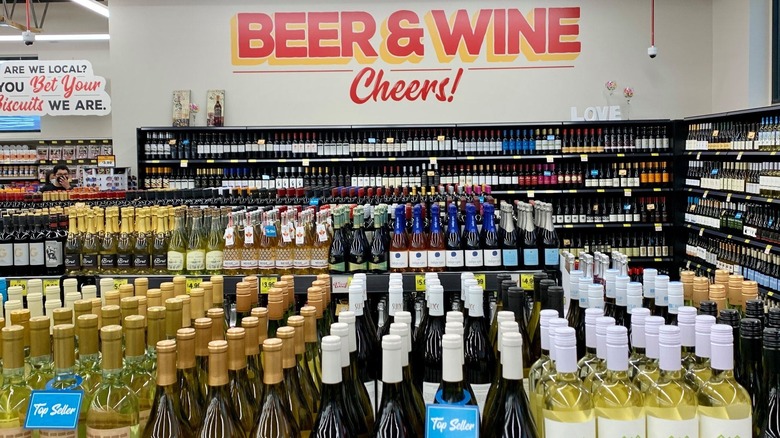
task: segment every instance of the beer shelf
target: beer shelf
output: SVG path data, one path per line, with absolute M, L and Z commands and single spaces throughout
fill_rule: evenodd
M 745 193 L 719 190 L 697 188 L 693 187 L 686 187 L 685 192 L 702 195 L 703 198 L 714 197 L 725 199 L 728 203 L 732 200 L 747 201 L 756 202 L 773 203 L 775 199 L 758 195 Z

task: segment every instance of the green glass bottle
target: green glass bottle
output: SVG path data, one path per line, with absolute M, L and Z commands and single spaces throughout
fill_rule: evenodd
M 191 431 L 196 431 L 201 428 L 205 395 L 201 392 L 202 388 L 198 381 L 198 375 L 195 356 L 195 328 L 182 328 L 177 331 L 176 348 L 176 382 L 182 421 L 186 423 Z
M 162 340 L 156 346 L 158 363 L 156 381 L 157 385 L 149 419 L 142 433 L 142 438 L 192 438 L 194 434 L 183 417 L 177 388 L 176 361 L 176 342 L 171 340 Z
M 25 372 L 23 344 L 24 330 L 21 326 L 14 325 L 2 328 L 3 354 L 3 384 L 0 390 L 0 433 L 7 436 L 18 436 L 24 438 L 32 437 L 32 431 L 25 430 L 23 427 L 28 408 L 28 403 L 32 389 L 25 380 Z

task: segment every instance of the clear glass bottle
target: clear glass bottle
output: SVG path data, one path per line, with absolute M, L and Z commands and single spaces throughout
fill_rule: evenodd
M 208 392 L 203 415 L 203 423 L 197 434 L 198 438 L 228 437 L 244 438 L 248 436 L 243 430 L 230 398 L 229 392 L 228 363 L 228 343 L 222 340 L 208 342 L 209 359 L 208 380 Z
M 2 421 L 0 425 L 0 433 L 9 436 L 17 436 L 21 438 L 28 438 L 32 436 L 32 431 L 23 429 L 28 408 L 28 404 L 32 389 L 25 380 L 24 349 L 23 343 L 24 331 L 23 327 L 15 325 L 2 328 L 3 356 L 3 383 L 0 389 L 0 417 Z
M 123 370 L 123 379 L 125 384 L 132 389 L 138 398 L 139 408 L 139 430 L 143 430 L 149 417 L 154 399 L 155 385 L 154 379 L 144 365 L 146 350 L 146 345 L 144 341 L 144 328 L 145 318 L 139 315 L 132 315 L 125 318 L 123 326 L 125 346 L 125 366 Z
M 317 438 L 350 437 L 355 436 L 353 430 L 349 426 L 346 409 L 341 387 L 342 380 L 341 363 L 341 343 L 345 341 L 337 336 L 325 336 L 322 341 L 322 361 L 323 369 L 320 404 L 321 408 L 318 411 L 310 437 Z
M 187 424 L 191 431 L 198 431 L 201 427 L 205 395 L 201 391 L 201 386 L 198 380 L 195 355 L 195 328 L 182 328 L 177 331 L 176 348 L 176 387 L 182 421 Z
M 263 345 L 264 381 L 266 388 L 264 398 L 260 403 L 257 420 L 250 436 L 255 437 L 275 436 L 292 437 L 300 437 L 300 430 L 292 413 L 284 381 L 282 363 L 282 345 L 283 341 L 277 338 L 270 338 L 265 340 Z
M 693 388 L 697 390 L 707 382 L 712 375 L 712 369 L 710 365 L 711 345 L 710 334 L 712 325 L 715 325 L 716 320 L 714 316 L 708 315 L 697 315 L 695 322 L 695 358 L 686 372 L 685 379 Z
M 408 437 L 419 436 L 419 431 L 415 430 L 412 424 L 411 417 L 413 413 L 403 397 L 403 380 L 401 362 L 401 356 L 403 352 L 402 339 L 396 335 L 385 335 L 382 340 L 382 359 L 383 363 L 382 372 L 383 389 L 382 397 L 372 435 L 376 437 Z
M 30 353 L 29 360 L 30 372 L 26 382 L 35 390 L 43 390 L 48 382 L 54 377 L 54 372 L 52 360 L 50 331 L 51 323 L 50 317 L 47 316 L 31 317 L 29 321 L 30 345 Z
M 226 333 L 226 339 L 228 343 L 228 366 L 229 394 L 232 407 L 238 417 L 239 423 L 245 434 L 249 434 L 254 424 L 255 416 L 254 408 L 250 400 L 252 395 L 250 385 L 249 377 L 247 373 L 247 365 L 245 351 L 245 329 L 237 327 L 228 329 Z
M 182 414 L 177 386 L 176 359 L 177 342 L 170 340 L 162 340 L 156 346 L 158 363 L 156 381 L 156 390 L 149 419 L 141 435 L 144 438 L 158 438 L 162 437 L 177 438 L 193 438 L 193 432 Z

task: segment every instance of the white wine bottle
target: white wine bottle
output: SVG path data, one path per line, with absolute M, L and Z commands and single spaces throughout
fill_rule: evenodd
M 138 397 L 139 405 L 139 430 L 144 430 L 150 414 L 155 392 L 155 380 L 144 366 L 145 353 L 144 326 L 145 319 L 139 315 L 132 315 L 125 318 L 123 327 L 125 336 L 125 368 L 123 372 L 123 378 L 127 386 L 131 388 Z
M 685 379 L 694 389 L 698 390 L 703 384 L 709 380 L 712 374 L 710 363 L 711 344 L 710 337 L 711 329 L 716 321 L 715 317 L 708 315 L 697 315 L 695 325 L 695 340 L 696 344 L 695 349 L 695 358 L 686 373 Z
M 645 322 L 646 318 L 650 316 L 650 309 L 640 307 L 636 307 L 630 311 L 631 330 L 630 328 L 632 351 L 629 360 L 630 373 L 632 380 L 635 379 L 648 360 L 646 353 Z M 641 301 L 641 297 L 638 301 Z
M 587 376 L 596 372 L 603 367 L 603 361 L 597 355 L 597 346 L 596 319 L 603 316 L 603 309 L 597 308 L 588 308 L 585 315 L 586 335 L 586 354 L 578 361 L 578 373 L 581 379 L 585 380 Z
M 545 372 L 541 376 L 537 383 L 531 400 L 532 412 L 541 434 L 544 435 L 544 419 L 543 415 L 545 394 L 549 386 L 555 383 L 558 376 L 557 367 L 557 352 L 555 346 L 556 333 L 558 328 L 564 328 L 568 326 L 568 320 L 555 317 L 548 322 L 548 341 L 549 345 L 550 361 Z
M 157 386 L 151 413 L 141 436 L 145 438 L 193 438 L 193 433 L 180 408 L 179 394 L 177 388 L 176 363 L 176 342 L 171 340 L 159 341 L 156 347 L 158 354 L 158 363 L 156 380 Z
M 3 356 L 3 385 L 0 389 L 0 417 L 2 421 L 0 425 L 0 435 L 27 438 L 32 437 L 32 432 L 23 428 L 29 400 L 32 389 L 24 379 L 25 370 L 23 344 L 24 331 L 23 327 L 16 325 L 2 328 Z
M 695 320 L 697 313 L 697 308 L 688 306 L 681 306 L 678 311 L 678 327 L 680 328 L 681 340 L 681 356 L 683 374 L 695 360 Z
M 627 328 L 620 326 L 608 326 L 606 339 L 607 349 L 606 373 L 602 382 L 598 384 L 592 396 L 597 418 L 597 428 L 600 436 L 609 437 L 625 436 L 641 438 L 645 436 L 645 428 L 644 399 L 639 389 L 631 382 L 628 371 L 628 347 Z
M 712 377 L 698 390 L 699 432 L 700 438 L 737 437 L 752 437 L 752 423 L 751 398 L 747 391 L 735 380 L 733 372 L 734 363 L 733 352 L 733 330 L 731 326 L 723 324 L 716 324 L 711 327 L 711 355 Z
M 54 350 L 55 376 L 51 386 L 56 389 L 63 390 L 83 390 L 82 382 L 75 373 L 75 327 L 71 324 L 64 324 L 62 325 L 55 325 L 52 330 Z M 87 405 L 82 402 L 80 409 L 78 426 L 77 430 L 39 430 L 39 436 L 43 438 L 55 437 L 62 438 L 74 438 L 78 436 L 84 436 L 86 433 L 86 413 Z
M 532 395 L 535 391 L 536 387 L 542 375 L 548 373 L 551 363 L 550 355 L 549 332 L 549 321 L 558 317 L 557 311 L 550 309 L 545 309 L 540 312 L 541 355 L 539 359 L 532 365 L 529 371 L 529 390 Z
M 664 438 L 680 436 L 694 437 L 698 435 L 697 399 L 696 392 L 684 379 L 684 372 L 681 365 L 681 327 L 663 326 L 659 330 L 659 337 L 660 357 L 659 361 L 660 373 L 658 380 L 651 386 L 645 397 L 645 406 L 647 418 L 647 438 Z M 680 322 L 684 313 L 679 313 Z
M 647 391 L 658 378 L 660 373 L 659 368 L 659 342 L 658 344 L 659 329 L 665 322 L 664 318 L 659 316 L 648 316 L 645 321 L 645 332 L 646 352 L 647 360 L 634 379 L 636 386 L 643 392 Z
M 607 332 L 608 328 L 615 325 L 615 319 L 611 317 L 598 317 L 596 320 L 597 357 L 600 361 L 594 373 L 588 375 L 584 381 L 585 386 L 591 393 L 595 393 L 598 386 L 603 381 L 606 376 L 607 372 L 606 362 L 607 358 Z
M 557 377 L 555 382 L 549 385 L 545 391 L 543 416 L 545 436 L 552 437 L 560 437 L 575 436 L 579 438 L 596 438 L 596 424 L 592 398 L 577 374 L 577 353 L 575 329 L 570 327 L 556 329 L 554 350 L 555 348 Z
M 327 336 L 322 339 L 322 370 L 320 410 L 318 412 L 310 437 L 317 438 L 325 438 L 354 436 L 349 426 L 345 402 L 342 394 L 341 385 L 342 374 L 341 369 L 341 345 L 342 339 L 336 336 Z

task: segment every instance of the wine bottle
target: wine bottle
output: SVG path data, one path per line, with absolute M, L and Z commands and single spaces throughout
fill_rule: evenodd
M 213 209 L 210 214 L 211 218 L 210 221 L 211 223 L 206 242 L 205 257 L 205 273 L 211 275 L 216 275 L 221 273 L 225 262 L 224 253 L 225 249 L 224 226 L 219 214 L 219 210 Z
M 630 311 L 632 352 L 629 358 L 630 373 L 633 380 L 644 367 L 648 360 L 646 353 L 645 320 L 651 315 L 649 309 L 640 307 L 636 307 Z M 638 301 L 641 302 L 641 295 Z
M 372 434 L 377 437 L 406 437 L 419 436 L 420 431 L 416 430 L 412 425 L 411 418 L 412 414 L 411 407 L 405 404 L 406 400 L 403 397 L 403 386 L 401 357 L 403 353 L 402 339 L 396 335 L 387 335 L 382 338 L 382 357 L 383 365 L 382 370 L 383 392 Z
M 347 420 L 352 431 L 359 437 L 368 437 L 373 429 L 373 411 L 364 414 L 362 405 L 357 396 L 361 391 L 361 387 L 365 390 L 365 386 L 358 384 L 354 375 L 351 363 L 349 327 L 347 323 L 335 323 L 331 325 L 331 335 L 341 338 L 341 366 L 342 378 L 341 391 L 345 404 L 347 412 Z M 367 415 L 371 415 L 370 419 Z
M 320 408 L 316 417 L 310 437 L 315 438 L 326 438 L 341 437 L 348 438 L 356 436 L 355 432 L 349 426 L 347 415 L 346 406 L 341 387 L 342 380 L 341 363 L 341 339 L 337 336 L 325 336 L 321 341 L 322 353 L 322 379 L 320 401 Z
M 430 224 L 427 245 L 427 272 L 440 272 L 445 270 L 446 264 L 445 238 L 441 224 L 440 208 L 438 204 L 432 204 L 430 208 Z
M 483 249 L 484 265 L 486 270 L 497 270 L 501 268 L 502 264 L 502 253 L 500 249 L 499 234 L 496 226 L 494 213 L 495 209 L 492 204 L 487 203 L 483 205 L 483 225 L 480 234 L 480 245 Z
M 169 236 L 167 232 L 166 221 L 166 216 L 163 208 L 159 208 L 157 214 L 157 220 L 154 232 L 153 240 L 151 243 L 151 269 L 154 274 L 168 274 L 168 269 L 167 256 L 168 250 Z
M 555 347 L 555 338 L 558 328 L 563 328 L 567 327 L 567 321 L 561 318 L 556 318 L 549 319 L 547 333 L 548 331 L 549 355 L 549 361 L 546 367 L 546 371 L 540 376 L 536 384 L 534 391 L 531 395 L 531 405 L 536 423 L 540 434 L 544 434 L 544 418 L 543 411 L 545 407 L 544 401 L 545 395 L 550 386 L 555 383 L 558 377 L 558 373 L 556 367 L 557 353 Z
M 762 324 L 760 320 L 749 318 L 745 318 L 740 321 L 739 338 L 739 347 L 741 350 L 740 360 L 736 364 L 740 369 L 738 382 L 746 389 L 751 398 L 751 407 L 752 412 L 756 412 L 762 408 L 758 406 L 762 403 L 760 394 L 764 373 L 761 354 Z M 759 433 L 761 418 L 757 418 L 753 425 L 753 432 L 755 436 Z
M 135 228 L 133 238 L 134 244 L 132 254 L 132 271 L 136 274 L 151 274 L 152 265 L 151 260 L 152 251 L 153 235 L 149 232 L 148 227 L 150 210 L 146 208 L 137 210 L 137 217 L 135 223 Z
M 371 258 L 371 249 L 363 227 L 364 223 L 364 208 L 358 205 L 353 211 L 353 226 L 352 235 L 348 258 L 347 268 L 349 273 L 367 272 L 368 268 L 368 262 Z
M 603 316 L 603 310 L 598 308 L 588 308 L 586 311 L 586 355 L 578 361 L 578 374 L 583 381 L 591 374 L 598 372 L 602 367 L 602 362 L 597 353 L 597 345 L 596 322 L 598 318 Z
M 369 423 L 373 423 L 373 414 L 376 404 L 376 371 L 378 367 L 376 363 L 378 349 L 378 341 L 372 326 L 366 322 L 364 314 L 364 299 L 362 286 L 354 283 L 349 287 L 349 297 L 350 311 L 354 313 L 355 321 L 354 327 L 355 337 L 355 347 L 354 349 L 349 335 L 349 349 L 353 365 L 352 369 L 355 374 L 355 379 L 363 384 L 365 391 L 355 388 L 356 394 L 361 402 L 361 408 Z
M 534 273 L 534 301 L 532 310 L 527 325 L 528 335 L 531 340 L 530 350 L 531 356 L 535 359 L 540 356 L 541 346 L 541 335 L 539 329 L 539 323 L 540 313 L 543 306 L 543 302 L 546 302 L 548 288 L 555 286 L 555 281 L 547 279 L 547 274 L 543 273 Z
M 467 385 L 463 378 L 463 356 L 462 352 L 463 344 L 463 340 L 462 336 L 455 334 L 444 334 L 442 338 L 442 380 L 440 388 L 437 391 L 434 400 L 434 404 L 443 404 L 466 405 L 477 406 L 476 398 L 466 389 Z
M 278 337 L 282 340 L 282 365 L 284 385 L 284 389 L 288 398 L 291 412 L 300 432 L 304 435 L 310 433 L 313 425 L 312 413 L 313 409 L 309 404 L 305 395 L 295 367 L 295 328 L 288 326 L 280 328 L 277 332 Z
M 549 353 L 550 348 L 549 339 L 549 321 L 558 317 L 557 312 L 548 309 L 540 312 L 540 341 L 541 345 L 540 349 L 541 353 L 539 358 L 531 367 L 529 373 L 529 390 L 533 397 L 536 387 L 542 376 L 548 372 L 551 364 Z M 535 402 L 532 397 L 532 404 Z
M 74 214 L 72 211 L 68 222 L 68 227 L 67 238 L 65 244 L 65 268 L 69 275 L 74 275 L 82 270 L 82 256 L 84 239 L 86 230 L 86 226 L 84 214 L 84 209 L 77 209 Z M 5 276 L 9 273 L 13 265 L 13 245 L 11 235 L 9 231 L 11 222 L 9 217 L 2 218 L 3 231 L 0 235 L 0 270 Z
M 486 399 L 485 407 L 483 416 L 488 419 L 496 408 L 496 400 L 499 392 L 501 391 L 500 384 L 503 377 L 503 363 L 504 359 L 501 355 L 503 342 L 502 337 L 503 333 L 519 333 L 519 324 L 514 321 L 512 312 L 502 311 L 496 316 L 502 320 L 499 324 L 498 342 L 496 348 L 497 365 L 495 375 Z
M 402 375 L 402 379 L 400 387 L 401 391 L 401 398 L 406 408 L 407 416 L 413 431 L 416 431 L 420 435 L 424 434 L 425 420 L 425 411 L 424 402 L 422 396 L 417 387 L 412 384 L 412 376 L 409 362 L 409 358 L 411 343 L 411 338 L 409 332 L 409 324 L 402 322 L 391 323 L 390 334 L 398 336 L 402 342 L 401 357 Z M 377 412 L 381 412 L 381 407 Z M 382 388 L 384 391 L 384 384 Z
M 394 228 L 390 246 L 390 272 L 405 272 L 409 267 L 409 262 L 408 237 L 406 232 L 405 205 L 398 205 L 395 210 Z
M 614 317 L 598 317 L 596 320 L 596 332 L 597 354 L 598 361 L 595 372 L 588 375 L 584 381 L 586 387 L 593 395 L 604 380 L 608 372 L 606 365 L 608 355 L 607 340 L 607 332 L 608 328 L 615 325 Z
M 390 327 L 395 321 L 396 312 L 404 311 L 404 307 L 403 286 L 401 281 L 390 281 L 388 288 L 387 310 L 388 312 L 384 324 L 378 334 L 379 339 L 382 339 L 385 335 L 390 334 Z
M 229 399 L 233 409 L 237 416 L 239 425 L 246 435 L 251 432 L 255 418 L 254 406 L 250 402 L 252 394 L 250 386 L 250 380 L 247 371 L 245 349 L 245 329 L 236 327 L 227 330 L 226 334 L 226 338 L 228 345 L 228 389 Z
M 0 392 L 0 411 L 5 419 L 0 426 L 0 433 L 13 436 L 32 437 L 32 431 L 23 429 L 28 408 L 28 404 L 32 389 L 25 380 L 24 347 L 23 343 L 24 327 L 16 325 L 2 327 L 3 355 L 3 383 Z
M 316 309 L 311 306 L 305 306 L 301 308 L 300 313 L 304 318 L 304 334 L 305 348 L 304 357 L 307 367 L 311 374 L 316 387 L 320 390 L 322 389 L 322 365 L 320 359 L 319 346 L 317 334 L 316 319 Z
M 349 242 L 343 229 L 342 216 L 341 209 L 337 208 L 333 216 L 333 224 L 334 230 L 332 239 L 330 243 L 329 260 L 329 269 L 330 273 L 339 274 L 347 273 L 347 268 L 346 263 L 349 246 Z
M 132 235 L 133 224 L 134 208 L 130 207 L 121 208 L 122 221 L 121 219 L 120 228 L 117 241 L 117 273 L 122 274 L 129 274 L 132 270 L 132 261 L 135 242 Z
M 445 260 L 447 269 L 451 271 L 461 271 L 465 264 L 464 257 L 464 252 L 462 246 L 460 228 L 458 222 L 458 213 L 457 206 L 453 203 L 449 203 L 447 210 L 447 215 L 448 223 L 446 237 L 446 245 L 445 243 L 446 253 Z
M 531 414 L 528 397 L 522 383 L 523 378 L 522 355 L 522 337 L 519 333 L 505 332 L 502 336 L 502 360 L 504 364 L 502 368 L 502 379 L 499 390 L 496 395 L 495 408 L 489 417 L 486 416 L 481 428 L 481 436 L 488 437 L 537 437 L 538 435 L 535 423 Z
M 659 328 L 664 325 L 664 318 L 659 316 L 650 316 L 645 319 L 645 333 L 646 353 L 647 361 L 639 369 L 639 373 L 634 377 L 634 382 L 639 389 L 644 392 L 648 390 L 657 379 L 660 373 L 659 366 Z
M 692 387 L 698 391 L 710 378 L 712 374 L 712 370 L 710 365 L 711 347 L 710 334 L 711 328 L 716 322 L 715 318 L 710 315 L 697 315 L 695 322 L 695 360 L 690 366 L 686 373 L 685 379 Z
M 646 394 L 645 401 L 645 407 L 647 415 L 647 438 L 667 438 L 671 436 L 698 436 L 697 400 L 696 392 L 684 379 L 684 371 L 681 365 L 681 331 L 679 327 L 669 326 L 662 326 L 659 330 L 659 339 L 660 357 L 659 362 L 660 372 L 658 380 L 652 385 Z
M 650 309 L 652 314 L 655 315 L 655 285 L 657 274 L 657 270 L 652 268 L 643 269 L 643 307 Z
M 584 272 L 580 270 L 572 270 L 569 274 L 570 282 L 569 291 L 570 301 L 566 318 L 570 327 L 576 327 L 581 317 L 584 322 L 585 314 L 580 315 L 581 311 L 579 304 L 579 282 L 580 278 L 584 277 Z
M 425 403 L 433 403 L 438 388 L 442 379 L 442 339 L 445 328 L 443 286 L 437 285 L 428 288 L 428 318 L 422 332 L 416 337 L 414 350 L 417 354 L 419 361 L 415 371 L 422 374 L 422 395 Z
M 125 332 L 125 368 L 123 372 L 123 378 L 126 385 L 134 391 L 139 400 L 139 430 L 143 430 L 149 417 L 154 399 L 154 379 L 144 366 L 146 350 L 144 335 L 144 328 L 145 318 L 139 315 L 132 315 L 125 318 L 123 327 Z M 178 320 L 181 322 L 181 315 Z
M 201 387 L 197 380 L 198 376 L 196 368 L 195 351 L 195 328 L 182 328 L 177 331 L 176 350 L 176 388 L 182 422 L 186 424 L 190 431 L 198 431 L 201 426 L 205 394 L 201 394 Z
M 744 388 L 735 381 L 733 374 L 733 331 L 731 326 L 720 324 L 715 324 L 710 328 L 712 377 L 700 387 L 698 392 L 699 434 L 701 438 L 714 438 L 720 436 L 752 436 L 752 425 L 751 402 L 750 396 Z
M 423 218 L 422 204 L 416 204 L 412 210 L 412 226 L 411 233 L 408 238 L 409 240 L 409 270 L 413 272 L 423 272 L 427 270 L 428 263 L 427 258 L 428 240 L 424 229 Z
M 473 270 L 478 270 L 484 268 L 484 252 L 481 248 L 479 234 L 477 227 L 476 214 L 476 206 L 469 202 L 466 206 L 465 220 L 463 232 L 461 238 L 461 242 L 465 258 L 465 268 Z
M 294 337 L 294 342 L 295 366 L 302 391 L 308 406 L 310 406 L 312 412 L 316 412 L 319 408 L 319 391 L 308 367 L 305 358 L 305 322 L 303 316 L 293 315 L 288 318 L 288 326 L 295 328 Z
M 481 413 L 493 378 L 492 374 L 495 370 L 495 356 L 488 340 L 488 323 L 484 316 L 483 291 L 480 286 L 471 286 L 468 291 L 469 302 L 468 317 L 465 322 L 464 333 L 465 348 L 464 355 L 466 370 L 466 379 L 474 390 Z
M 52 337 L 54 345 L 55 375 L 50 387 L 60 390 L 83 390 L 82 380 L 77 377 L 75 370 L 75 327 L 71 324 L 54 325 L 52 332 Z M 79 413 L 78 425 L 76 430 L 51 430 L 45 429 L 38 432 L 40 437 L 75 437 L 79 435 L 85 436 L 86 432 L 86 405 L 82 403 Z
M 528 337 L 527 320 L 528 311 L 526 311 L 527 307 L 526 292 L 520 287 L 513 286 L 508 288 L 507 295 L 508 308 L 514 315 L 514 320 L 518 322 L 520 334 L 523 336 L 523 350 L 524 380 L 523 382 L 526 387 L 527 392 L 529 392 L 530 369 L 533 364 L 541 358 L 542 353 L 541 348 L 541 338 L 540 340 L 540 348 L 539 355 L 532 358 L 530 348 L 530 338 Z M 537 330 L 541 337 L 541 327 Z M 509 281 L 510 285 L 515 282 Z
M 54 377 L 54 371 L 51 356 L 51 343 L 50 334 L 51 320 L 49 316 L 29 317 L 29 361 L 30 371 L 27 380 L 28 384 L 35 390 L 43 390 L 48 382 Z
M 524 203 L 520 203 L 519 208 L 523 213 L 523 230 L 519 248 L 522 252 L 523 265 L 523 269 L 532 270 L 539 269 L 540 262 L 539 257 L 539 252 L 537 238 L 537 234 L 534 226 L 533 215 L 533 206 Z
M 243 430 L 230 398 L 228 372 L 228 342 L 223 340 L 216 340 L 208 343 L 208 360 L 209 364 L 208 373 L 208 394 L 204 405 L 203 422 L 197 434 L 198 438 L 207 438 L 218 436 L 244 438 L 248 436 Z M 282 342 L 277 340 L 279 350 Z M 196 337 L 197 333 L 197 319 L 196 321 Z
M 629 343 L 631 344 L 632 337 L 631 334 L 631 316 L 628 309 L 628 285 L 630 281 L 630 277 L 626 275 L 616 275 L 614 283 L 615 302 L 614 311 L 614 317 L 616 320 L 616 325 L 627 327 L 629 334 Z
M 681 334 L 681 358 L 683 373 L 687 371 L 695 359 L 695 321 L 697 312 L 694 307 L 686 306 L 681 306 L 678 311 L 678 324 Z
M 122 361 L 122 327 L 117 325 L 111 325 L 100 328 L 100 334 L 102 349 L 102 380 L 92 396 L 87 413 L 86 436 L 94 438 L 109 436 L 131 437 L 138 434 L 139 426 L 139 401 L 135 392 L 124 383 Z
M 515 225 L 515 220 L 513 216 L 513 210 L 512 205 L 502 201 L 500 204 L 500 222 L 501 236 L 500 243 L 502 254 L 503 267 L 507 270 L 512 270 L 517 269 L 519 265 L 518 248 L 518 231 Z
M 80 315 L 76 320 L 78 340 L 78 361 L 76 367 L 76 372 L 82 379 L 82 386 L 87 394 L 92 394 L 100 382 L 102 375 L 100 368 L 100 355 L 98 347 L 98 316 L 93 314 Z M 84 404 L 85 408 L 89 405 L 85 400 Z
M 780 404 L 778 400 L 780 396 L 780 331 L 776 328 L 766 328 L 763 333 L 763 349 L 764 371 L 763 379 L 764 383 L 759 405 L 760 409 L 754 414 L 761 419 L 760 424 L 760 432 L 758 436 L 762 438 L 775 438 L 780 437 L 780 424 L 777 420 L 780 415 Z
M 169 240 L 167 246 L 167 273 L 173 275 L 179 275 L 184 273 L 186 266 L 185 262 L 186 246 L 187 242 L 185 238 L 184 217 L 185 210 L 180 209 L 175 211 L 175 221 L 173 229 L 171 231 Z
M 666 321 L 669 311 L 668 307 L 669 303 L 668 301 L 669 275 L 658 275 L 655 277 L 654 306 L 653 315 L 663 317 Z
M 114 273 L 116 268 L 117 248 L 117 240 L 119 231 L 117 227 L 118 223 L 118 210 L 114 207 L 108 207 L 105 213 L 105 231 L 100 242 L 99 269 L 101 273 Z M 100 215 L 97 220 L 100 226 Z M 22 230 L 25 236 L 27 236 L 26 231 Z
M 374 273 L 385 273 L 388 269 L 390 240 L 389 231 L 386 226 L 387 214 L 387 205 L 380 205 L 374 211 L 374 231 L 373 238 L 370 249 L 370 257 L 368 263 L 368 271 Z
M 156 378 L 157 386 L 150 416 L 145 428 L 142 432 L 143 438 L 185 438 L 192 437 L 193 433 L 183 416 L 179 399 L 179 395 L 176 385 L 177 381 L 175 367 L 176 341 L 164 340 L 157 344 L 158 359 L 157 374 Z
M 555 334 L 555 347 L 557 376 L 555 381 L 550 384 L 545 391 L 543 403 L 543 416 L 545 436 L 555 437 L 572 435 L 580 437 L 596 438 L 596 424 L 592 398 L 577 375 L 577 356 L 575 331 L 572 327 L 558 328 Z

